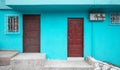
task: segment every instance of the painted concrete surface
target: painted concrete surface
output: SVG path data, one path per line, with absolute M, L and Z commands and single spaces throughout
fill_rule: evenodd
M 18 50 L 20 52 L 24 51 L 21 49 L 23 49 L 22 44 L 22 39 L 23 41 L 22 36 L 22 27 L 23 29 L 22 24 L 22 14 L 19 12 L 12 10 L 0 10 L 0 50 Z M 6 20 L 6 15 L 10 15 L 11 14 L 18 14 L 19 16 L 19 21 L 20 29 L 20 33 L 16 34 L 7 34 L 5 30 L 6 28 L 5 24 L 6 26 L 7 23 L 6 22 L 7 18 Z
M 56 0 L 58 1 L 54 0 L 39 0 L 41 1 L 37 0 L 36 1 L 32 0 L 27 0 L 23 1 L 15 0 L 6 0 L 6 4 L 9 5 L 57 5 L 55 4 L 60 5 L 105 5 L 103 4 L 108 5 L 117 5 L 115 4 L 119 5 L 120 3 L 120 1 L 118 0 L 104 0 L 106 1 L 103 0 L 99 0 L 101 1 L 97 0 L 65 0 L 67 1 L 61 0 Z
M 0 9 L 11 9 L 11 8 L 5 5 L 5 0 L 0 0 Z
M 68 18 L 84 18 L 84 57 L 89 56 L 91 56 L 91 25 L 89 21 L 86 16 L 87 16 L 87 12 L 85 11 L 83 12 L 63 12 L 59 13 L 61 12 L 42 13 L 41 16 L 41 30 L 40 28 L 41 32 L 41 51 L 42 53 L 46 53 L 47 60 L 48 59 L 53 59 L 57 60 L 55 59 L 66 60 L 67 58 L 67 47 L 68 49 L 67 45 L 68 47 L 67 41 L 68 43 L 67 36 L 68 22 Z
M 91 54 L 91 25 L 85 16 L 87 16 L 87 12 L 83 13 L 84 12 L 78 13 L 80 12 L 68 12 L 70 13 L 66 12 L 60 13 L 61 12 L 56 13 L 55 12 L 51 13 L 39 13 L 41 18 L 40 20 L 41 20 L 40 26 L 41 28 L 40 27 L 41 33 L 40 37 L 41 39 L 40 43 L 41 51 L 42 53 L 46 53 L 47 57 L 47 59 L 59 59 L 66 60 L 67 58 L 67 25 L 68 23 L 67 24 L 68 17 L 77 18 L 84 18 L 84 36 L 85 34 L 84 39 L 84 56 L 90 56 Z M 0 49 L 3 50 L 18 50 L 21 54 L 23 51 L 23 28 L 22 24 L 23 24 L 22 18 L 22 14 L 26 14 L 27 13 L 16 12 L 12 10 L 0 10 L 0 14 L 1 16 L 0 21 L 1 19 L 0 24 L 1 24 L 0 29 Z M 6 25 L 5 21 L 6 20 L 4 16 L 8 14 L 19 14 L 20 16 L 20 33 L 18 34 L 6 34 L 5 31 L 5 23 Z M 53 20 L 55 21 L 50 21 Z
M 69 12 L 63 11 L 61 12 L 45 12 L 35 13 L 41 15 L 41 21 L 40 25 L 41 29 L 41 40 L 40 44 L 41 50 L 42 53 L 46 53 L 47 60 L 48 59 L 52 59 L 67 60 L 67 21 L 68 17 L 77 18 L 84 18 L 84 57 L 88 56 L 92 56 L 100 60 L 109 62 L 117 65 L 120 66 L 120 60 L 118 57 L 120 54 L 119 49 L 120 49 L 119 45 L 120 45 L 119 41 L 120 41 L 119 37 L 120 33 L 120 26 L 118 25 L 111 25 L 110 18 L 110 16 L 111 12 L 114 12 L 116 11 L 107 12 L 109 11 L 105 11 L 106 15 L 106 20 L 102 22 L 90 22 L 88 16 L 89 15 L 88 11 L 80 11 L 76 12 L 71 11 Z M 34 14 L 32 13 L 16 12 L 12 10 L 0 10 L 0 25 L 1 23 L 0 30 L 0 49 L 7 50 L 17 50 L 22 53 L 23 49 L 23 45 L 22 38 L 23 33 L 22 28 L 23 28 L 22 23 L 22 14 Z M 5 23 L 5 19 L 4 19 L 6 14 L 19 14 L 20 16 L 20 33 L 18 34 L 5 34 L 5 30 L 4 32 L 5 26 L 4 28 Z M 116 12 L 120 12 L 119 11 L 119 8 L 118 10 Z M 114 59 L 116 60 L 113 60 Z
M 106 61 L 104 62 L 109 62 L 118 66 L 120 66 L 120 57 L 117 56 L 120 56 L 120 51 L 117 49 L 120 49 L 120 36 L 119 38 L 120 34 L 120 25 L 112 25 L 110 21 L 110 12 L 106 12 L 106 20 L 103 22 L 96 22 L 92 23 L 93 27 L 92 33 L 93 37 L 92 36 L 93 44 L 92 48 L 93 56 L 93 57 L 99 60 Z
M 87 11 L 83 11 L 81 12 L 49 12 L 35 13 L 41 15 L 41 27 L 41 40 L 40 44 L 41 49 L 41 53 L 46 53 L 47 60 L 48 59 L 52 59 L 67 60 L 67 21 L 68 17 L 77 18 L 84 18 L 84 57 L 88 56 L 92 56 L 96 58 L 97 59 L 104 61 L 110 62 L 119 66 L 120 64 L 120 59 L 117 57 L 120 56 L 119 48 L 120 42 L 119 44 L 120 38 L 119 40 L 120 30 L 119 32 L 120 26 L 118 25 L 111 25 L 110 18 L 110 14 L 112 11 L 111 12 L 105 11 L 106 15 L 106 20 L 102 22 L 90 22 L 88 18 L 87 18 L 89 13 Z M 0 30 L 0 49 L 7 50 L 18 50 L 19 52 L 23 52 L 23 46 L 22 37 L 23 33 L 22 28 L 23 28 L 22 23 L 22 16 L 23 12 L 16 12 L 12 10 L 0 10 L 0 25 L 1 23 Z M 5 22 L 5 15 L 8 14 L 19 14 L 20 16 L 20 33 L 18 34 L 5 34 L 4 28 Z M 23 13 L 26 14 L 34 14 L 32 13 Z M 112 52 L 111 50 L 112 48 Z M 113 60 L 114 59 L 116 60 Z
M 109 5 L 111 4 L 112 5 L 120 5 L 120 1 L 118 0 L 94 0 L 96 6 L 97 5 L 106 5 L 104 4 Z
M 65 0 L 67 1 L 63 0 L 56 0 L 58 1 L 54 0 L 39 0 L 41 1 L 37 0 L 36 1 L 32 0 L 28 0 L 30 1 L 26 0 L 25 1 L 13 0 L 6 0 L 6 4 L 9 5 L 57 5 L 55 4 L 60 5 L 77 5 L 82 4 L 83 5 L 90 4 L 94 4 L 94 0 Z

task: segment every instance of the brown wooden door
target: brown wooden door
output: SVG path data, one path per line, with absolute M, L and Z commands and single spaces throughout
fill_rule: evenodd
M 23 52 L 40 52 L 40 16 L 38 15 L 23 15 Z
M 68 21 L 68 57 L 83 57 L 83 19 L 81 18 L 69 18 Z

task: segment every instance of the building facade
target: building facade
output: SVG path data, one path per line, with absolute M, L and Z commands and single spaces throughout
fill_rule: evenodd
M 84 57 L 91 56 L 97 59 L 108 62 L 120 66 L 120 50 L 119 52 L 120 46 L 120 1 L 118 0 L 65 0 L 35 0 L 37 1 L 31 0 L 26 0 L 22 1 L 18 0 L 0 0 L 0 49 L 3 50 L 17 50 L 21 53 L 28 52 L 35 52 L 46 53 L 47 59 L 64 60 L 65 60 L 69 57 Z

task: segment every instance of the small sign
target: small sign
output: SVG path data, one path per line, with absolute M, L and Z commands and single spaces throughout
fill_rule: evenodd
M 104 21 L 105 19 L 105 13 L 90 13 L 90 21 Z

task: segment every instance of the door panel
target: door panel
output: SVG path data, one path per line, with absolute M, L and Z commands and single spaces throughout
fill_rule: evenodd
M 40 52 L 40 16 L 38 15 L 23 15 L 23 52 Z
M 81 18 L 69 18 L 68 21 L 68 57 L 83 57 L 83 19 Z

